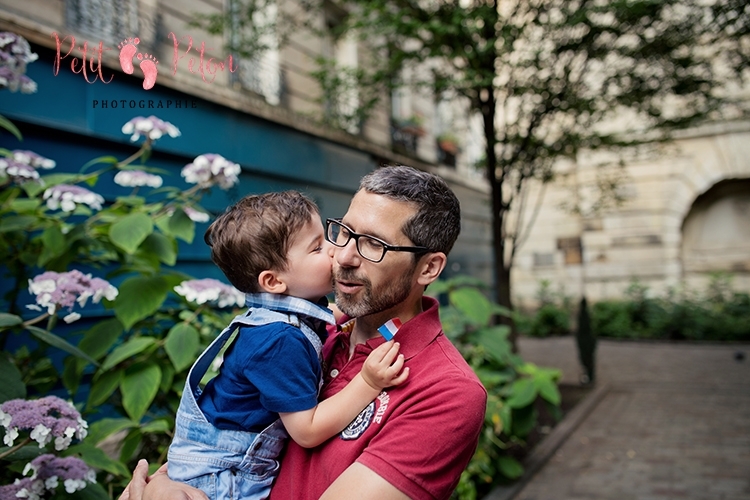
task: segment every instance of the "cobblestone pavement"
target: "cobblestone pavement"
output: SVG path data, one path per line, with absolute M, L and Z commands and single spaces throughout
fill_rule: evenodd
M 605 385 L 609 391 L 566 439 L 557 451 L 513 498 L 517 500 L 664 500 L 679 499 L 702 500 L 750 500 L 750 344 L 712 344 L 600 341 L 597 350 L 597 386 Z M 520 339 L 519 350 L 524 359 L 543 366 L 559 367 L 563 372 L 562 382 L 577 383 L 580 373 L 575 342 L 572 337 L 546 339 Z M 735 357 L 740 351 L 746 358 L 740 362 Z

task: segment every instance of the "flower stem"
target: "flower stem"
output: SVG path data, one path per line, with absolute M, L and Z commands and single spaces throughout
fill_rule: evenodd
M 0 459 L 1 459 L 17 451 L 31 442 L 31 438 L 27 437 L 21 442 L 5 451 L 5 452 L 0 453 Z

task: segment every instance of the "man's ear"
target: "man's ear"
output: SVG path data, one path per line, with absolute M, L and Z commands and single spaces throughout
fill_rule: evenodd
M 280 280 L 279 277 L 275 271 L 265 270 L 258 275 L 258 282 L 261 290 L 269 293 L 280 294 L 286 293 L 287 285 Z
M 419 267 L 420 270 L 416 281 L 421 285 L 426 286 L 435 281 L 439 276 L 445 267 L 447 262 L 447 258 L 445 254 L 441 252 L 434 252 L 426 255 Z

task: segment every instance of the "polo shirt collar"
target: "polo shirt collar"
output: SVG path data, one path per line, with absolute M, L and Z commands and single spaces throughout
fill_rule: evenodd
M 394 339 L 400 343 L 400 352 L 407 359 L 412 358 L 438 337 L 442 332 L 442 327 L 439 316 L 439 304 L 434 298 L 423 296 L 422 301 L 423 312 L 401 325 Z M 382 336 L 366 341 L 367 345 L 374 349 L 386 341 Z M 349 338 L 351 329 L 336 333 L 336 337 L 343 336 Z M 339 323 L 344 324 L 352 319 L 344 314 Z

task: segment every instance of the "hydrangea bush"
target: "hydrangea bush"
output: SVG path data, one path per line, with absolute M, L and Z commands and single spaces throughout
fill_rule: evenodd
M 199 205 L 201 198 L 212 189 L 228 189 L 237 184 L 240 166 L 216 154 L 202 154 L 186 165 L 179 174 L 158 170 L 145 164 L 155 142 L 181 136 L 178 127 L 155 116 L 133 118 L 121 128 L 137 148 L 129 158 L 100 157 L 80 167 L 80 173 L 56 173 L 61 158 L 46 158 L 31 150 L 0 150 L 0 254 L 9 290 L 3 299 L 8 308 L 0 313 L 0 380 L 0 466 L 0 499 L 69 497 L 114 498 L 128 480 L 137 458 L 144 457 L 155 463 L 164 461 L 186 372 L 201 349 L 211 341 L 244 302 L 244 295 L 218 280 L 197 280 L 174 269 L 179 241 L 191 243 L 195 235 L 195 224 L 209 222 L 211 214 Z M 23 89 L 25 64 L 33 60 L 19 36 L 0 33 L 0 88 Z M 96 191 L 102 179 L 112 180 L 122 194 L 108 199 Z M 21 137 L 14 125 L 0 116 L 0 126 Z

